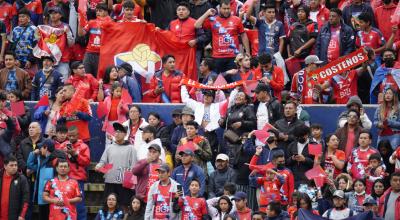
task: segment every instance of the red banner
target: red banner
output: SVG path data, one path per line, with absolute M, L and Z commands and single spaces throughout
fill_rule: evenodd
M 320 83 L 322 83 L 327 80 L 338 74 L 342 73 L 355 67 L 367 61 L 368 59 L 367 55 L 363 48 L 361 48 L 356 51 L 352 52 L 352 53 L 342 57 L 310 73 L 309 72 L 309 77 Z
M 98 78 L 102 78 L 106 67 L 110 65 L 118 65 L 124 62 L 131 64 L 133 70 L 148 80 L 154 75 L 154 73 L 162 68 L 161 57 L 167 54 L 171 54 L 175 57 L 176 69 L 180 70 L 189 78 L 197 80 L 196 61 L 196 48 L 191 48 L 188 44 L 179 41 L 171 31 L 156 31 L 154 24 L 143 23 L 125 22 L 119 23 L 111 22 L 103 25 L 102 30 L 100 54 Z
M 203 84 L 200 83 L 195 80 L 190 79 L 186 78 L 183 78 L 181 82 L 181 84 L 200 89 L 205 89 L 220 90 L 231 89 L 241 85 L 246 81 L 243 80 L 239 81 L 223 85 L 212 86 Z

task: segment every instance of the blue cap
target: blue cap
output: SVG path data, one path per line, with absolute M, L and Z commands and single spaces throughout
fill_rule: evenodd
M 185 149 L 187 150 L 180 151 L 179 154 L 180 155 L 186 154 L 192 156 L 194 156 L 194 152 L 191 150 L 189 149 Z
M 364 201 L 363 206 L 370 205 L 377 205 L 377 201 L 373 198 L 370 196 L 368 196 Z
M 53 152 L 55 149 L 55 144 L 53 140 L 51 139 L 44 139 L 41 143 L 37 144 L 37 146 L 39 149 L 45 146 L 46 146 L 48 151 L 51 152 Z
M 247 199 L 247 195 L 246 193 L 242 191 L 239 191 L 235 193 L 233 198 L 231 199 L 234 200 L 242 200 Z

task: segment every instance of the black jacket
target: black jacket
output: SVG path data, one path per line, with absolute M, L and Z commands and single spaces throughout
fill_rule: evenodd
M 305 145 L 302 152 L 298 152 L 297 146 L 298 142 L 296 141 L 291 142 L 288 147 L 287 149 L 286 160 L 287 169 L 288 167 L 292 172 L 294 176 L 295 184 L 295 188 L 298 188 L 299 184 L 304 184 L 308 183 L 308 180 L 306 176 L 305 177 L 305 172 L 312 168 L 314 163 L 314 156 L 310 155 L 308 149 L 308 144 Z M 292 159 L 292 155 L 293 156 L 297 154 L 301 154 L 305 157 L 305 161 L 301 162 Z
M 30 137 L 26 137 L 28 138 L 23 139 L 18 147 L 16 152 L 16 156 L 18 161 L 18 167 L 23 171 L 25 171 L 26 167 L 26 163 L 30 152 L 34 150 L 33 147 L 32 139 Z M 44 140 L 42 139 L 44 138 L 40 137 L 36 144 L 40 143 Z
M 296 118 L 298 117 L 296 115 L 290 122 L 285 118 L 279 119 L 281 120 L 276 121 L 275 126 L 275 128 L 279 130 L 279 132 L 281 132 L 288 135 L 289 136 L 287 141 L 279 140 L 278 145 L 278 146 L 286 151 L 288 145 L 295 140 L 293 133 L 296 127 L 304 124 L 304 122 Z
M 227 115 L 228 115 L 227 119 L 224 121 L 224 125 L 226 125 L 228 130 L 229 129 L 233 130 L 236 134 L 240 136 L 247 132 L 250 132 L 256 128 L 256 117 L 254 113 L 253 106 L 251 105 L 237 105 L 235 104 L 229 108 Z M 240 122 L 242 123 L 241 127 L 237 129 L 233 129 L 232 124 L 236 122 Z
M 175 19 L 176 15 L 176 1 L 174 0 L 147 0 L 147 3 L 150 8 L 151 11 L 150 22 L 155 24 L 155 26 L 160 28 L 164 30 L 167 28 L 171 21 Z
M 208 187 L 208 198 L 212 198 L 220 196 L 222 196 L 224 191 L 224 186 L 226 182 L 236 183 L 237 176 L 236 171 L 229 167 L 229 166 L 223 171 L 215 170 L 215 171 L 211 173 L 209 180 Z
M 26 177 L 17 173 L 13 178 L 10 185 L 9 194 L 9 203 L 8 207 L 1 206 L 1 208 L 8 208 L 8 220 L 17 220 L 20 215 L 24 205 L 28 206 L 30 193 L 29 190 L 29 185 Z M 4 171 L 3 170 L 0 174 L 0 197 L 1 195 L 1 190 L 2 188 Z M 20 216 L 24 218 L 26 217 L 24 216 Z
M 266 103 L 267 108 L 268 112 L 268 119 L 270 124 L 274 124 L 277 121 L 283 117 L 283 110 L 282 105 L 275 97 L 271 97 L 270 101 Z M 258 101 L 257 100 L 254 104 L 254 113 L 256 116 L 260 102 Z
M 173 152 L 173 148 L 171 144 L 171 140 L 174 129 L 178 126 L 174 123 L 171 124 L 166 126 L 160 129 L 159 133 L 159 137 L 161 141 L 163 146 L 168 150 L 171 152 Z
M 13 153 L 13 150 L 10 143 L 12 139 L 15 128 L 15 124 L 12 118 L 10 117 L 5 121 L 6 125 L 6 128 L 2 134 L 0 136 L 0 154 L 4 157 L 6 157 L 12 153 Z

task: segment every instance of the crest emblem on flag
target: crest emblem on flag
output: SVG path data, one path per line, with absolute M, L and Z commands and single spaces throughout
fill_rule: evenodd
M 52 56 L 56 59 L 56 64 L 58 64 L 61 59 L 62 55 L 62 53 L 61 49 L 65 47 L 66 45 L 66 39 L 64 35 L 64 31 L 65 32 L 63 28 L 57 28 L 51 27 L 47 25 L 39 25 L 38 28 L 41 37 L 37 44 L 33 50 L 33 54 L 35 57 L 40 58 L 43 56 Z

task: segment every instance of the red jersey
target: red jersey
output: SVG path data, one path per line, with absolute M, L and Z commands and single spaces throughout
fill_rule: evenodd
M 251 51 L 251 55 L 252 57 L 256 57 L 258 54 L 259 43 L 258 34 L 258 30 L 249 29 L 245 29 L 246 34 L 249 40 Z
M 391 71 L 388 72 L 386 76 L 383 80 L 380 86 L 379 91 L 381 93 L 383 93 L 384 87 L 385 89 L 388 85 L 389 86 L 394 89 L 396 89 L 396 91 L 399 91 L 399 88 L 397 83 L 393 77 L 393 74 L 392 76 Z
M 384 46 L 385 42 L 385 40 L 382 34 L 378 29 L 374 28 L 372 28 L 368 33 L 364 31 L 358 31 L 356 37 L 356 46 L 359 47 L 366 46 L 370 47 L 374 49 L 380 48 L 380 47 Z
M 257 183 L 261 186 L 259 202 L 259 210 L 265 213 L 267 209 L 267 205 L 272 201 L 281 201 L 281 198 L 280 189 L 282 185 L 281 181 L 276 177 L 271 181 L 267 181 L 265 177 L 258 177 L 257 179 Z
M 350 156 L 347 169 L 354 179 L 360 179 L 364 178 L 364 175 L 367 175 L 366 170 L 369 164 L 368 160 L 371 154 L 378 153 L 376 149 L 369 147 L 366 149 L 362 149 L 359 147 L 352 151 L 352 153 Z
M 196 20 L 190 17 L 184 20 L 176 19 L 170 22 L 169 29 L 169 30 L 175 34 L 175 35 L 179 40 L 179 41 L 187 43 L 188 42 L 196 38 L 196 30 L 194 26 Z
M 333 88 L 334 98 L 336 100 L 336 104 L 347 104 L 348 101 L 350 97 L 357 95 L 357 80 L 358 76 L 356 70 L 351 70 L 348 74 L 347 76 L 343 76 L 340 74 L 336 75 L 332 78 L 331 79 L 331 84 Z
M 23 7 L 27 9 L 31 12 L 31 21 L 36 25 L 38 25 L 39 19 L 40 19 L 39 16 L 43 16 L 43 9 L 41 0 L 33 0 L 28 3 L 22 3 L 23 1 L 17 5 L 15 1 L 13 4 L 13 10 L 17 12 L 17 11 Z M 21 5 L 22 4 L 24 5 Z
M 339 26 L 337 27 L 331 27 L 331 38 L 328 47 L 327 54 L 328 62 L 330 62 L 335 60 L 339 58 L 340 54 L 340 31 L 341 27 Z
M 239 35 L 244 33 L 244 28 L 240 18 L 234 16 L 230 16 L 226 18 L 223 18 L 219 16 L 209 18 L 204 22 L 203 29 L 210 29 L 212 33 L 212 46 L 213 50 L 212 57 L 217 58 L 232 58 L 236 56 L 235 51 L 239 49 Z
M 277 170 L 277 171 L 280 175 L 284 177 L 284 182 L 281 188 L 282 199 L 281 202 L 282 205 L 288 205 L 292 203 L 292 195 L 294 191 L 294 177 L 292 173 L 289 169 L 284 169 L 282 170 Z
M 328 158 L 326 154 L 325 157 L 325 161 L 324 170 L 327 174 L 329 178 L 334 179 L 335 179 L 337 175 L 338 175 L 342 172 L 341 170 L 336 168 L 334 164 L 332 159 L 330 157 Z M 345 152 L 341 150 L 336 150 L 334 154 L 338 160 L 345 161 Z
M 71 100 L 64 102 L 60 110 L 60 116 L 66 118 L 66 124 L 68 128 L 72 126 L 76 126 L 78 128 L 79 132 L 79 139 L 84 140 L 82 141 L 87 141 L 90 139 L 90 135 L 88 125 L 89 127 L 89 122 L 87 121 L 81 120 L 73 113 L 78 112 L 82 112 L 88 114 L 92 116 L 91 108 L 88 101 L 87 100 L 82 98 L 82 99 L 77 100 L 80 102 L 77 102 L 71 99 Z
M 7 33 L 8 35 L 11 31 L 11 27 L 13 16 L 17 15 L 17 13 L 13 6 L 5 1 L 3 1 L 0 5 L 0 20 L 4 23 L 6 27 Z
M 156 197 L 153 199 L 155 203 L 154 213 L 153 214 L 153 218 L 151 219 L 158 220 L 167 220 L 169 219 L 170 209 L 170 201 L 172 196 L 170 192 L 170 190 L 171 184 L 170 184 L 166 186 L 162 186 L 160 183 L 158 187 L 159 194 L 155 194 L 152 196 Z
M 98 53 L 100 52 L 101 38 L 101 25 L 106 22 L 110 22 L 113 20 L 108 16 L 103 18 L 99 17 L 93 20 L 90 20 L 84 28 L 85 32 L 89 32 L 89 41 L 87 47 L 87 52 Z
M 0 210 L 0 219 L 7 219 L 9 218 L 8 214 L 10 193 L 10 187 L 13 177 L 14 176 L 10 176 L 5 173 L 4 173 L 2 178 L 2 186 L 0 190 L 1 190 L 1 202 L 2 206 Z
M 111 16 L 115 21 L 119 21 L 123 19 L 124 17 L 124 8 L 122 7 L 122 3 L 118 3 L 113 5 L 113 11 Z M 141 14 L 142 7 L 138 5 L 136 3 L 133 11 L 133 15 L 139 19 L 143 19 L 142 12 Z
M 313 96 L 314 90 L 314 81 L 310 79 L 308 79 L 307 73 L 304 69 L 294 74 L 291 87 L 291 91 L 292 93 L 296 93 L 301 95 L 301 103 L 304 104 L 314 104 Z
M 204 198 L 199 198 L 186 196 L 184 201 L 181 197 L 179 200 L 179 205 L 182 209 L 182 215 L 181 220 L 201 220 L 203 215 L 207 215 L 208 211 L 207 210 L 207 206 L 206 202 Z
M 150 188 L 157 180 L 158 182 L 158 173 L 157 169 L 159 168 L 160 164 L 156 164 L 150 163 L 149 166 L 149 178 L 146 187 L 146 192 L 145 196 L 144 201 L 147 202 L 147 195 Z
M 45 192 L 49 193 L 49 197 L 53 199 L 55 198 L 64 201 L 64 206 L 58 206 L 55 204 L 50 204 L 50 209 L 49 220 L 63 220 L 67 219 L 76 220 L 77 218 L 76 208 L 75 205 L 68 202 L 69 200 L 77 197 L 81 197 L 81 194 L 78 183 L 76 180 L 68 178 L 66 181 L 60 181 L 57 176 L 56 178 L 49 180 L 46 184 L 44 190 Z

